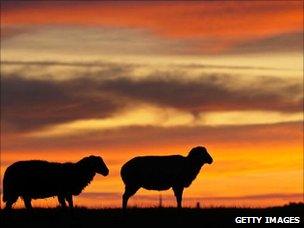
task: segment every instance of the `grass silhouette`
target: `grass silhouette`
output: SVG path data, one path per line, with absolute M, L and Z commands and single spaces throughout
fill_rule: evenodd
M 1 210 L 0 214 L 1 228 L 8 227 L 25 227 L 29 228 L 36 227 L 51 228 L 68 227 L 87 227 L 87 228 L 107 225 L 116 226 L 149 226 L 166 226 L 170 227 L 179 226 L 204 227 L 216 226 L 218 227 L 224 225 L 235 224 L 234 217 L 243 216 L 249 217 L 256 216 L 273 216 L 292 217 L 301 216 L 301 224 L 303 221 L 304 203 L 291 203 L 291 204 L 279 207 L 259 208 L 223 208 L 219 207 L 213 208 L 185 208 L 181 209 L 173 208 L 129 208 L 125 214 L 120 208 L 97 209 L 77 208 L 72 209 L 50 208 L 36 208 L 32 210 L 20 209 L 14 209 L 10 211 Z

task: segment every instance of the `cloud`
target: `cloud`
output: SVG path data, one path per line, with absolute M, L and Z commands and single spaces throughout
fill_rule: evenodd
M 1 34 L 2 46 L 4 51 L 10 50 L 17 51 L 23 50 L 30 51 L 42 51 L 50 53 L 55 52 L 60 49 L 65 53 L 96 55 L 165 55 L 170 55 L 191 54 L 195 55 L 204 54 L 251 54 L 277 52 L 301 52 L 303 44 L 303 31 L 290 31 L 249 39 L 250 38 L 227 41 L 226 38 L 213 37 L 175 38 L 161 37 L 157 36 L 144 28 L 127 28 L 89 27 L 60 25 L 24 26 L 19 26 L 5 26 L 1 28 Z M 64 30 L 65 39 L 62 39 L 62 30 Z
M 275 151 L 275 145 L 299 145 L 299 151 L 302 142 L 303 130 L 301 122 L 288 122 L 290 123 L 267 124 L 236 126 L 190 126 L 179 126 L 167 128 L 151 126 L 131 126 L 120 128 L 114 128 L 103 131 L 93 131 L 89 132 L 85 131 L 72 136 L 66 135 L 43 137 L 25 137 L 22 135 L 14 135 L 10 137 L 3 135 L 1 149 L 7 153 L 11 151 L 39 152 L 46 151 L 63 151 L 67 152 L 76 151 L 102 151 L 105 153 L 109 150 L 109 154 L 122 153 L 126 152 L 136 154 L 144 151 L 153 150 L 158 153 L 160 148 L 166 148 L 171 147 L 175 149 L 177 145 L 183 148 L 187 148 L 191 145 L 199 145 L 203 144 L 215 147 L 224 148 L 228 145 L 236 145 L 241 149 L 243 144 L 248 146 L 248 143 L 255 146 L 262 145 L 263 148 L 268 148 L 271 144 L 271 151 Z
M 177 37 L 204 37 L 209 36 L 250 37 L 276 33 L 279 31 L 291 31 L 302 28 L 301 21 L 297 16 L 301 14 L 301 9 L 302 3 L 298 2 L 260 2 L 244 2 L 240 3 L 232 2 L 224 2 L 220 4 L 207 2 L 201 3 L 158 3 L 148 4 L 144 3 L 140 4 L 128 3 L 109 4 L 97 3 L 60 3 L 56 2 L 48 3 L 31 3 L 25 4 L 4 3 L 3 7 L 7 9 L 4 13 L 4 25 L 33 24 L 39 25 L 50 24 L 68 24 L 92 26 L 97 25 L 111 27 L 134 28 L 146 28 L 153 32 L 164 36 Z M 226 23 L 220 23 L 218 15 L 221 15 L 220 19 Z M 280 26 L 277 26 L 277 19 L 280 19 Z M 58 17 L 45 17 L 54 14 Z M 80 12 L 71 14 L 69 12 Z
M 245 42 L 241 42 L 230 48 L 231 49 L 226 51 L 231 54 L 235 54 L 258 53 L 265 53 L 288 52 L 301 52 L 302 49 L 303 51 L 303 32 L 294 32 L 292 33 L 285 33 L 274 36 L 263 38 Z
M 182 54 L 191 53 L 193 48 L 201 41 L 182 39 L 183 38 L 171 40 L 165 37 L 159 37 L 143 28 L 125 28 L 97 27 L 95 26 L 85 27 L 73 25 L 59 25 L 25 26 L 3 26 L 1 30 L 3 34 L 2 38 L 2 46 L 4 51 L 9 50 L 20 51 L 20 50 L 44 52 L 50 53 L 55 52 L 60 49 L 62 53 L 70 53 L 79 55 L 83 54 L 90 55 L 111 55 L 115 54 L 124 55 L 133 55 L 166 54 Z M 64 31 L 64 40 L 62 37 L 62 31 Z
M 301 121 L 303 116 L 302 113 L 289 114 L 274 112 L 239 111 L 229 112 L 211 112 L 201 113 L 196 116 L 188 112 L 182 112 L 176 109 L 164 108 L 159 108 L 147 105 L 137 105 L 140 107 L 134 107 L 133 109 L 118 113 L 108 118 L 98 118 L 73 121 L 48 127 L 47 129 L 41 130 L 36 132 L 32 132 L 26 135 L 32 137 L 46 137 L 70 135 L 72 136 L 88 132 L 105 131 L 113 129 L 119 129 L 137 126 L 149 126 L 165 128 L 171 128 L 183 126 L 188 127 L 211 126 L 227 126 L 244 125 L 271 124 L 297 121 Z
M 282 79 L 267 77 L 256 78 L 252 81 L 247 81 L 236 76 L 222 75 L 213 74 L 204 75 L 197 79 L 193 80 L 182 80 L 176 75 L 166 75 L 158 76 L 156 72 L 156 76 L 143 79 L 144 80 L 134 80 L 127 78 L 117 78 L 114 80 L 109 80 L 105 81 L 98 86 L 102 90 L 109 90 L 114 91 L 121 96 L 152 103 L 158 105 L 167 106 L 196 113 L 206 111 L 220 111 L 243 110 L 267 110 L 289 112 L 301 111 L 301 104 L 302 100 L 301 93 L 301 84 L 297 81 L 289 81 Z
M 10 27 L 5 26 L 3 27 L 1 27 L 1 40 L 2 42 L 7 39 L 8 39 L 25 34 L 31 33 L 35 32 L 36 29 L 34 27 L 28 26 L 8 26 Z
M 112 63 L 103 61 L 88 62 L 70 61 L 11 61 L 1 60 L 1 64 L 12 66 L 35 66 L 42 67 L 46 66 L 81 67 L 116 67 L 120 66 L 124 68 L 125 71 L 127 67 L 137 67 L 142 66 L 145 64 L 128 63 L 130 64 L 125 63 L 125 64 Z M 284 68 L 264 67 L 244 65 L 225 65 L 213 64 L 191 63 L 186 63 L 182 64 L 178 63 L 173 64 L 167 63 L 171 67 L 194 69 L 221 69 L 228 70 L 232 69 L 241 70 L 284 70 Z
M 86 43 L 86 47 L 91 51 L 96 50 L 109 53 L 112 48 L 114 53 L 130 53 L 133 49 L 135 53 L 148 53 L 177 54 L 184 53 L 201 54 L 228 53 L 234 46 L 238 47 L 234 51 L 239 50 L 242 54 L 246 49 L 250 52 L 257 49 L 247 48 L 247 44 L 259 42 L 264 39 L 290 33 L 299 33 L 303 32 L 302 20 L 303 16 L 302 11 L 303 3 L 299 1 L 287 2 L 228 2 L 214 3 L 210 2 L 198 3 L 194 2 L 188 3 L 165 2 L 149 3 L 103 3 L 93 2 L 79 3 L 56 2 L 35 2 L 19 3 L 21 2 L 3 3 L 3 28 L 10 27 L 32 27 L 40 28 L 34 31 L 32 36 L 28 36 L 21 30 L 22 35 L 15 45 L 27 43 L 20 47 L 41 48 L 47 44 L 49 49 L 55 44 L 51 42 L 56 41 L 56 48 L 67 46 L 67 50 L 72 52 L 74 43 L 80 35 L 80 44 Z M 285 37 L 284 44 L 293 45 L 294 38 L 290 37 L 290 41 Z M 58 34 L 60 39 L 58 43 L 54 32 Z M 63 29 L 65 34 L 65 39 L 61 39 Z M 281 49 L 278 45 L 274 45 L 276 50 Z M 81 31 L 77 35 L 76 31 L 75 28 Z M 282 50 L 286 51 L 285 46 L 281 46 Z M 103 43 L 107 42 L 109 48 Z M 8 32 L 3 32 L 5 37 Z M 32 43 L 38 44 L 36 47 Z M 101 45 L 101 50 L 97 44 Z
M 96 91 L 93 81 L 83 79 L 67 82 L 58 82 L 47 80 L 29 80 L 15 75 L 15 76 L 1 78 L 1 105 L 3 126 L 5 130 L 12 131 L 27 131 L 53 124 L 79 119 L 97 117 L 102 118 L 110 115 L 114 112 L 123 107 L 123 103 L 115 99 L 109 94 L 102 91 Z
M 300 112 L 303 99 L 301 91 L 301 83 L 297 80 L 285 79 L 270 77 L 259 77 L 252 79 L 237 76 L 213 74 L 204 74 L 197 78 L 191 79 L 177 71 L 173 74 L 160 71 L 144 77 L 135 79 L 130 76 L 117 76 L 125 73 L 129 75 L 129 71 L 121 71 L 117 74 L 117 67 L 108 66 L 107 71 L 109 77 L 100 76 L 97 72 L 62 80 L 52 80 L 48 77 L 36 79 L 23 77 L 17 74 L 11 74 L 3 75 L 1 82 L 1 108 L 3 112 L 3 121 L 4 129 L 11 131 L 30 131 L 52 125 L 65 123 L 77 120 L 102 119 L 123 113 L 127 109 L 131 111 L 143 104 L 147 104 L 158 107 L 169 108 L 197 116 L 209 112 L 246 111 L 270 111 L 290 113 Z M 111 71 L 116 76 L 111 78 Z
M 1 64 L 10 65 L 33 66 L 43 67 L 48 66 L 58 66 L 77 67 L 111 67 L 113 71 L 113 67 L 117 67 L 118 65 L 118 64 L 106 62 L 98 61 L 100 62 L 77 62 L 69 61 L 71 62 L 57 61 L 7 61 L 3 60 L 5 61 L 1 61 Z M 120 66 L 124 68 L 124 69 L 129 66 L 126 64 L 120 64 Z M 133 64 L 131 65 L 133 66 L 137 66 L 139 65 Z

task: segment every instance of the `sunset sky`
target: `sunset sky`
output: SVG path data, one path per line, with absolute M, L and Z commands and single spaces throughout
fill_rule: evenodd
M 76 200 L 76 204 L 90 207 L 119 206 L 123 187 L 119 174 L 120 168 L 127 160 L 139 155 L 160 155 L 177 154 L 186 155 L 192 147 L 203 144 L 214 158 L 214 164 L 204 166 L 200 174 L 184 194 L 184 206 L 194 206 L 198 201 L 203 206 L 268 206 L 303 201 L 303 1 L 257 1 L 153 2 L 19 1 L 1 1 L 1 174 L 12 163 L 19 160 L 39 159 L 62 162 L 75 161 L 92 154 L 102 156 L 110 169 L 109 177 L 96 176 L 94 180 Z M 130 205 L 146 206 L 157 205 L 160 192 L 141 190 L 130 201 Z M 161 192 L 165 205 L 176 205 L 171 191 Z M 33 201 L 33 205 L 52 206 L 57 203 L 55 199 Z

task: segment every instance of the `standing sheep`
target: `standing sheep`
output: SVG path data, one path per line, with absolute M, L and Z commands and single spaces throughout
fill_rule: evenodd
M 214 161 L 207 151 L 205 147 L 198 147 L 192 148 L 187 157 L 179 155 L 165 156 L 150 156 L 136 157 L 125 163 L 121 169 L 121 176 L 125 186 L 125 191 L 122 198 L 122 206 L 125 211 L 127 205 L 128 199 L 138 191 L 141 187 L 150 190 L 169 190 L 172 186 L 177 203 L 178 208 L 181 208 L 182 196 L 184 188 L 189 186 L 198 174 L 202 166 L 206 163 L 210 164 Z
M 4 173 L 3 186 L 3 201 L 6 202 L 6 209 L 10 209 L 17 200 L 19 196 L 22 197 L 26 208 L 31 209 L 31 200 L 34 199 L 57 196 L 58 200 L 62 207 L 66 207 L 65 199 L 71 208 L 73 205 L 72 195 L 79 195 L 84 188 L 91 182 L 96 173 L 106 176 L 108 175 L 109 171 L 101 157 L 97 156 L 90 156 L 82 159 L 76 163 L 57 163 L 37 160 L 23 161 L 16 162 L 8 167 Z

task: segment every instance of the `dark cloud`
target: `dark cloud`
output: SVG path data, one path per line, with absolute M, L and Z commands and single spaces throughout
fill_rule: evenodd
M 270 77 L 262 77 L 249 81 L 234 76 L 224 75 L 203 75 L 197 79 L 188 80 L 177 72 L 175 76 L 169 75 L 163 72 L 159 72 L 154 75 L 139 79 L 133 79 L 129 77 L 99 77 L 93 74 L 64 80 L 36 79 L 28 79 L 15 75 L 3 75 L 1 82 L 1 98 L 2 124 L 7 131 L 29 131 L 51 125 L 80 119 L 97 118 L 104 118 L 118 112 L 127 107 L 133 107 L 139 103 L 150 103 L 158 106 L 175 108 L 196 114 L 200 112 L 211 111 L 256 110 L 287 112 L 296 112 L 301 111 L 303 100 L 301 82 Z
M 303 32 L 295 32 L 293 33 L 287 33 L 274 36 L 265 38 L 257 39 L 252 41 L 248 41 L 239 43 L 231 48 L 228 52 L 234 54 L 257 53 L 262 53 L 285 52 L 290 52 L 292 51 L 301 53 L 303 49 Z
M 264 110 L 273 111 L 292 112 L 301 110 L 302 99 L 296 99 L 301 93 L 301 88 L 300 83 L 296 81 L 292 82 L 281 79 L 269 77 L 262 77 L 254 81 L 247 82 L 240 78 L 224 75 L 209 75 L 193 80 L 181 80 L 173 76 L 165 77 L 151 77 L 141 80 L 134 80 L 127 78 L 117 78 L 113 80 L 104 81 L 100 86 L 100 90 L 107 90 L 114 91 L 121 96 L 165 106 L 172 107 L 195 113 L 205 111 L 221 111 L 244 110 Z M 241 85 L 237 86 L 241 81 Z
M 67 77 L 74 79 L 87 77 L 110 78 L 120 77 L 122 75 L 127 75 L 131 74 L 135 67 L 139 67 L 143 65 L 140 64 L 132 63 L 114 63 L 102 61 L 85 61 L 81 62 L 73 61 L 7 61 L 3 60 L 5 61 L 1 61 L 1 66 L 6 67 L 10 67 L 14 68 L 13 73 L 10 73 L 12 77 L 17 76 L 24 77 L 28 76 L 33 78 L 32 75 L 42 75 L 51 80 L 57 78 L 61 79 Z M 57 73 L 50 73 L 49 70 L 55 69 L 59 67 L 61 69 L 68 69 L 66 75 L 61 75 Z
M 34 27 L 26 26 L 1 26 L 1 40 L 4 41 L 6 39 L 12 38 L 13 37 L 25 34 L 29 34 L 30 33 L 35 32 L 36 29 Z
M 27 131 L 53 124 L 61 123 L 84 118 L 102 118 L 110 115 L 124 105 L 120 102 L 113 98 L 111 94 L 97 91 L 93 81 L 83 79 L 61 82 L 42 80 L 27 79 L 17 76 L 1 77 L 1 99 L 2 121 L 5 130 L 16 131 Z
M 107 68 L 111 67 L 112 69 L 115 67 L 120 67 L 124 69 L 125 71 L 125 68 L 130 67 L 141 66 L 138 64 L 118 64 L 106 62 L 75 62 L 53 61 L 1 61 L 1 64 L 10 65 L 29 66 L 34 66 L 43 67 L 50 66 L 54 66 L 59 67 L 57 66 L 77 67 L 107 67 Z
M 113 69 L 114 68 L 123 68 L 124 72 L 127 72 L 126 69 L 132 69 L 135 67 L 145 66 L 142 64 L 134 64 L 136 63 L 129 64 L 125 64 L 119 63 L 121 64 L 114 63 L 95 61 L 97 62 L 75 62 L 55 61 L 5 61 L 1 61 L 1 65 L 2 64 L 14 66 L 35 66 L 39 67 L 56 66 L 79 67 L 104 67 Z M 199 69 L 224 69 L 247 70 L 287 70 L 282 68 L 266 67 L 245 66 L 231 65 L 224 65 L 204 64 L 171 64 L 169 65 L 176 68 Z

